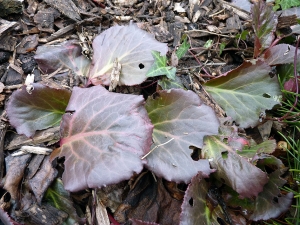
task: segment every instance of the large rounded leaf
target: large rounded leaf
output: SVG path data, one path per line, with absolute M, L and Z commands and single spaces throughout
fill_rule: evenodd
M 89 77 L 90 81 L 94 84 L 99 84 L 110 85 L 110 75 L 113 68 L 113 63 L 116 59 L 121 65 L 121 73 L 118 85 L 134 85 L 142 83 L 143 81 L 147 79 L 146 74 L 154 62 L 154 59 L 151 53 L 152 49 L 158 51 L 163 55 L 167 54 L 168 49 L 166 44 L 156 41 L 152 35 L 140 29 L 134 24 L 131 23 L 129 26 L 115 26 L 108 29 L 95 38 L 93 42 L 94 55 Z
M 202 147 L 203 143 L 203 137 L 206 135 L 218 134 L 219 122 L 213 110 L 209 107 L 203 104 L 198 96 L 193 92 L 180 89 L 172 89 L 158 92 L 159 97 L 155 98 L 147 98 L 146 108 L 149 116 L 154 126 L 153 137 L 154 143 L 152 147 L 158 146 L 147 158 L 148 162 L 147 167 L 158 175 L 163 177 L 168 180 L 179 182 L 190 182 L 191 178 L 200 171 L 209 175 L 212 171 L 210 168 L 208 160 L 204 160 L 194 161 L 191 156 L 192 152 L 191 146 Z
M 265 112 L 266 109 L 272 109 L 273 106 L 279 103 L 276 99 L 281 94 L 279 85 L 276 77 L 270 78 L 269 73 L 272 69 L 264 62 L 260 60 L 252 63 L 250 62 L 245 62 L 237 68 L 231 71 L 225 76 L 210 80 L 203 85 L 206 90 L 221 107 L 225 110 L 226 114 L 232 118 L 239 125 L 244 128 L 252 126 L 253 127 L 259 123 L 259 117 L 261 113 Z
M 109 92 L 101 86 L 95 86 L 90 88 L 74 88 L 66 113 L 61 124 L 62 146 L 60 157 L 65 156 L 65 171 L 63 175 L 63 181 L 66 189 L 72 191 L 77 191 L 82 189 L 99 187 L 120 182 L 131 177 L 134 172 L 139 173 L 143 167 L 143 163 L 140 157 L 148 151 L 151 145 L 151 137 L 153 126 L 150 121 L 144 106 L 144 100 L 142 96 L 128 95 Z
M 35 133 L 36 130 L 42 130 L 51 127 L 58 126 L 64 113 L 68 103 L 71 93 L 64 89 L 58 89 L 47 87 L 41 84 L 32 84 L 34 88 L 31 94 L 28 93 L 25 86 L 20 90 L 15 91 L 10 98 L 8 103 L 7 110 L 7 114 L 11 125 L 14 126 L 19 134 L 24 134 L 28 137 L 32 137 Z

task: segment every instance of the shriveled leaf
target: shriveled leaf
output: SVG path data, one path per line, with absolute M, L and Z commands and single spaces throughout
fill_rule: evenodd
M 280 187 L 282 187 L 285 182 L 280 176 L 281 174 L 280 170 L 277 170 L 269 175 L 269 182 L 264 186 L 264 190 L 258 196 L 255 203 L 254 210 L 253 214 L 248 218 L 255 221 L 262 220 L 266 220 L 277 217 L 289 209 L 291 205 L 293 197 L 293 193 L 289 193 L 285 195 L 280 195 Z
M 62 89 L 58 89 L 47 87 L 41 84 L 35 83 L 31 85 L 33 85 L 34 89 L 31 94 L 28 93 L 25 86 L 20 90 L 15 91 L 10 98 L 7 107 L 7 112 L 9 120 L 11 125 L 14 126 L 19 134 L 24 134 L 28 137 L 32 137 L 36 131 L 59 125 L 66 108 L 71 95 L 69 91 Z
M 152 54 L 155 61 L 154 63 L 146 75 L 148 77 L 153 77 L 163 75 L 165 75 L 170 79 L 174 80 L 176 75 L 176 69 L 175 67 L 167 66 L 167 60 L 166 56 L 161 56 L 159 51 L 152 51 Z
M 81 219 L 79 218 L 73 205 L 73 202 L 70 196 L 70 193 L 65 190 L 62 182 L 60 179 L 56 179 L 52 185 L 48 188 L 46 194 L 45 192 L 44 200 L 56 208 L 61 210 L 65 212 L 69 215 L 67 219 L 64 223 L 64 225 L 71 225 L 77 223 L 75 222 L 79 223 Z
M 186 53 L 190 47 L 190 45 L 187 41 L 187 37 L 188 36 L 184 37 L 182 44 L 180 45 L 176 52 L 176 54 L 179 60 L 180 59 L 186 54 Z
M 203 143 L 203 137 L 206 135 L 216 134 L 218 131 L 219 122 L 213 110 L 209 107 L 203 104 L 198 96 L 193 92 L 180 89 L 172 89 L 167 91 L 160 91 L 156 94 L 160 95 L 154 99 L 150 97 L 147 99 L 146 106 L 149 116 L 154 126 L 153 135 L 153 139 L 154 143 L 152 148 L 159 145 L 147 158 L 147 167 L 157 175 L 161 176 L 170 181 L 181 182 L 188 182 L 200 171 L 209 175 L 212 171 L 207 160 L 194 161 L 191 157 L 192 151 L 189 147 L 191 146 L 202 147 Z
M 217 170 L 215 175 L 220 179 L 224 180 L 227 185 L 231 187 L 240 194 L 241 197 L 246 197 L 250 198 L 258 195 L 263 189 L 263 187 L 268 181 L 267 175 L 261 170 L 249 162 L 244 158 L 240 157 L 233 149 L 225 144 L 216 136 L 208 136 L 204 138 L 205 140 L 205 144 L 202 150 L 204 157 L 210 159 L 211 167 Z
M 277 45 L 272 47 L 266 51 L 263 57 L 264 57 L 266 63 L 271 66 L 281 64 L 285 64 L 292 63 L 294 62 L 295 52 L 295 47 L 287 44 L 279 44 Z M 300 51 L 299 50 L 297 54 L 298 62 L 299 62 L 300 55 Z
M 151 51 L 155 50 L 160 52 L 163 56 L 166 54 L 168 49 L 166 44 L 156 41 L 152 35 L 140 29 L 134 24 L 131 23 L 129 26 L 114 26 L 108 29 L 95 38 L 93 44 L 94 53 L 93 60 L 89 76 L 90 81 L 94 84 L 99 84 L 110 85 L 110 75 L 113 67 L 113 63 L 116 58 L 122 67 L 119 83 L 119 85 L 134 85 L 142 83 L 143 81 L 147 79 L 146 74 L 152 65 L 154 61 Z
M 251 11 L 254 33 L 255 33 L 254 48 L 254 56 L 255 58 L 259 56 L 264 49 L 268 48 L 271 44 L 275 36 L 274 35 L 278 21 L 278 16 L 273 12 L 272 7 L 268 5 L 263 1 L 259 1 L 252 5 Z
M 46 156 L 41 164 L 39 169 L 34 175 L 28 182 L 29 184 L 29 188 L 35 196 L 38 204 L 41 204 L 44 195 L 50 185 L 54 180 L 57 176 L 58 172 L 56 168 L 54 168 L 49 160 L 49 156 Z
M 139 173 L 143 167 L 143 163 L 140 157 L 149 151 L 151 143 L 151 136 L 153 127 L 143 106 L 144 100 L 142 96 L 128 95 L 108 92 L 103 86 L 96 86 L 86 89 L 75 87 L 68 105 L 66 111 L 69 112 L 64 115 L 61 125 L 61 132 L 62 138 L 61 143 L 62 147 L 60 157 L 65 157 L 65 171 L 63 175 L 63 180 L 66 190 L 75 191 L 81 190 L 87 188 L 94 188 L 116 183 L 131 177 L 134 172 Z
M 254 65 L 250 62 L 245 62 L 239 67 L 231 71 L 227 75 L 209 81 L 203 85 L 205 88 L 219 105 L 223 108 L 228 116 L 232 117 L 233 120 L 242 127 L 256 126 L 259 121 L 259 115 L 267 109 L 271 109 L 274 105 L 279 103 L 273 99 L 277 97 L 281 94 L 278 82 L 276 77 L 270 78 L 269 73 L 271 68 L 262 61 L 258 60 Z
M 208 186 L 207 182 L 203 179 L 203 174 L 199 174 L 193 177 L 185 193 L 184 200 L 182 204 L 182 209 L 180 217 L 180 225 L 202 224 L 219 225 L 218 218 L 216 215 L 220 214 L 224 214 L 220 206 L 213 208 L 213 209 L 208 206 L 207 201 L 208 190 Z
M 175 80 L 168 79 L 167 77 L 164 77 L 158 81 L 158 85 L 160 85 L 160 87 L 164 90 L 166 90 L 174 88 L 178 88 L 186 90 L 185 89 L 185 88 L 180 78 L 180 77 L 175 76 Z
M 68 68 L 74 71 L 75 74 L 83 76 L 87 76 L 89 70 L 90 64 L 90 60 L 83 56 L 81 52 L 82 52 L 81 46 L 71 41 L 67 41 L 59 45 L 45 45 L 39 46 L 34 57 L 40 68 L 44 73 L 51 73 L 55 71 L 60 68 Z

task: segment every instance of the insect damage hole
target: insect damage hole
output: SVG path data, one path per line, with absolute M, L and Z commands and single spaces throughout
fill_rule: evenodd
M 188 201 L 190 206 L 192 206 L 193 208 L 194 204 L 193 198 L 189 198 L 191 199 Z
M 140 69 L 143 69 L 145 67 L 144 64 L 141 63 L 138 65 Z

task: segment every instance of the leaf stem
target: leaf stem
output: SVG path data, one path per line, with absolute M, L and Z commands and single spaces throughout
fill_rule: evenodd
M 144 159 L 149 155 L 157 148 L 161 146 L 165 145 L 172 141 L 174 138 L 171 138 L 171 139 L 164 143 L 158 145 L 153 148 L 145 155 L 141 158 L 143 160 Z

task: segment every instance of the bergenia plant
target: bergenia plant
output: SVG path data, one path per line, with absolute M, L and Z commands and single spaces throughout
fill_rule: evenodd
M 35 59 L 44 73 L 51 73 L 62 68 L 71 69 L 76 76 L 86 76 L 88 83 L 83 87 L 74 87 L 72 92 L 34 84 L 32 93 L 28 93 L 25 87 L 13 93 L 7 107 L 9 120 L 19 133 L 34 138 L 35 132 L 53 126 L 61 126 L 60 149 L 52 157 L 64 157 L 63 183 L 66 190 L 73 191 L 102 187 L 128 179 L 135 173 L 141 172 L 144 167 L 150 170 L 156 175 L 170 181 L 189 183 L 183 203 L 180 224 L 194 224 L 204 221 L 212 224 L 216 223 L 223 209 L 219 207 L 207 207 L 207 196 L 209 189 L 208 177 L 226 186 L 224 195 L 228 206 L 234 208 L 241 207 L 248 212 L 244 219 L 257 220 L 273 218 L 288 209 L 291 203 L 292 194 L 280 195 L 280 188 L 284 183 L 280 176 L 284 173 L 281 161 L 270 154 L 275 150 L 275 141 L 267 141 L 260 144 L 252 144 L 238 134 L 236 126 L 225 126 L 221 124 L 213 109 L 205 104 L 195 92 L 184 90 L 176 75 L 176 65 L 190 47 L 186 37 L 177 51 L 172 52 L 175 59 L 168 61 L 166 55 L 168 48 L 166 44 L 156 41 L 153 36 L 131 23 L 127 26 L 114 26 L 101 33 L 93 42 L 93 57 L 92 62 L 81 54 L 81 48 L 76 42 L 70 41 L 57 46 L 39 47 Z M 285 44 L 274 45 L 274 27 L 277 22 L 276 18 L 262 2 L 253 6 L 252 12 L 255 37 L 255 43 L 253 60 L 245 62 L 237 68 L 205 83 L 203 87 L 241 129 L 258 125 L 261 113 L 277 104 L 281 93 L 276 76 L 270 78 L 271 66 L 292 62 L 294 47 Z M 165 90 L 159 90 L 146 100 L 141 96 L 111 92 L 118 85 L 139 85 L 149 77 L 159 76 L 167 75 L 157 83 Z M 274 20 L 264 17 L 260 20 L 261 15 L 271 15 Z M 194 201 L 195 207 L 191 207 L 190 200 Z M 277 168 L 270 172 L 267 168 Z M 109 86 L 110 92 L 103 86 Z M 228 221 L 229 215 L 223 221 Z

